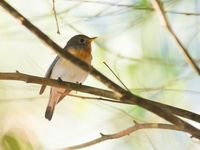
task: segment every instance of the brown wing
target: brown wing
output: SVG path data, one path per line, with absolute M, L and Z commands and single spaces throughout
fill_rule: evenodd
M 60 57 L 58 56 L 57 56 L 52 63 L 48 69 L 45 75 L 45 78 L 50 78 L 52 71 L 52 70 L 56 63 L 58 61 Z M 42 85 L 39 93 L 41 95 L 44 91 L 46 87 L 46 85 Z

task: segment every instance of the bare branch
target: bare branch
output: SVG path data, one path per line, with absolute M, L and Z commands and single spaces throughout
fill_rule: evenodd
M 154 123 L 146 123 L 140 124 L 135 121 L 134 120 L 135 125 L 119 132 L 112 134 L 106 134 L 106 135 L 101 133 L 101 137 L 98 138 L 88 142 L 81 144 L 64 148 L 60 149 L 56 149 L 59 150 L 71 150 L 84 148 L 89 146 L 94 145 L 107 140 L 120 138 L 126 136 L 127 136 L 136 131 L 142 129 L 165 129 L 170 130 L 185 131 L 176 126 L 168 124 Z
M 189 54 L 186 49 L 176 35 L 171 28 L 168 22 L 167 18 L 161 5 L 159 0 L 152 0 L 152 5 L 153 3 L 154 8 L 158 14 L 162 25 L 166 28 L 171 35 L 174 40 L 175 40 L 176 44 L 177 44 L 184 55 L 187 62 L 189 64 L 195 69 L 193 70 L 196 70 L 200 76 L 200 70 L 199 68 L 193 59 Z
M 183 129 L 187 129 L 187 132 L 191 134 L 192 136 L 200 139 L 200 133 L 199 129 L 196 128 L 190 124 L 177 117 L 170 112 L 165 109 L 162 109 L 156 105 L 154 105 L 148 100 L 144 98 L 139 97 L 125 90 L 118 85 L 113 82 L 105 76 L 90 65 L 66 51 L 65 51 L 52 40 L 45 34 L 42 32 L 28 20 L 23 16 L 15 9 L 11 6 L 5 1 L 4 0 L 0 0 L 0 5 L 9 13 L 18 20 L 19 20 L 21 24 L 25 26 L 28 29 L 34 34 L 43 42 L 53 50 L 61 57 L 71 62 L 83 70 L 90 73 L 90 74 L 109 88 L 112 89 L 120 100 L 127 103 L 131 103 L 137 105 L 154 113 L 168 121 L 178 126 Z
M 45 78 L 29 75 L 21 73 L 18 71 L 15 73 L 0 73 L 0 80 L 14 80 L 23 81 L 27 83 L 32 83 L 46 85 L 57 87 L 59 87 L 66 88 L 66 89 L 78 91 L 95 95 L 106 97 L 114 99 L 116 99 L 118 98 L 114 93 L 110 91 L 97 88 L 95 88 L 78 84 L 69 82 L 66 82 L 62 81 L 62 82 L 52 79 Z
M 21 81 L 38 84 L 47 85 L 56 87 L 60 87 L 65 88 L 71 90 L 79 91 L 85 93 L 92 94 L 98 96 L 105 97 L 108 99 L 102 98 L 102 100 L 112 102 L 124 104 L 129 104 L 134 105 L 134 103 L 130 101 L 129 102 L 119 101 L 117 95 L 111 91 L 101 89 L 93 87 L 87 86 L 69 82 L 66 82 L 62 81 L 62 82 L 52 79 L 44 78 L 30 75 L 21 73 L 18 71 L 15 73 L 0 73 L 0 80 L 14 80 Z M 148 103 L 150 103 L 152 105 L 156 105 L 162 109 L 166 109 L 166 110 L 171 112 L 182 117 L 195 121 L 200 123 L 200 115 L 189 111 L 178 108 L 164 104 L 156 102 L 149 100 Z M 90 99 L 89 96 L 88 99 Z
M 57 33 L 60 34 L 60 31 L 57 17 L 55 6 L 55 0 L 52 0 L 53 4 L 53 11 L 56 23 L 57 29 Z

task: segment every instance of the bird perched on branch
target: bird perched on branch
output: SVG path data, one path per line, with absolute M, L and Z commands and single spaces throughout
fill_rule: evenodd
M 77 83 L 81 83 L 84 82 L 88 75 L 88 72 L 86 72 L 81 69 L 77 66 L 72 63 L 71 62 L 57 56 L 50 66 L 45 75 L 46 78 L 57 79 L 65 81 Z M 91 38 L 90 37 L 83 35 L 76 35 L 69 40 L 64 48 L 64 50 L 65 50 L 81 59 L 89 64 L 91 64 L 92 57 L 91 52 L 91 42 L 97 37 Z M 51 120 L 55 107 L 55 105 L 61 101 L 65 96 L 68 93 L 70 93 L 70 90 L 65 89 L 57 87 L 51 87 L 49 101 L 46 109 L 45 116 L 48 120 Z M 40 90 L 40 94 L 42 94 L 47 86 L 43 85 L 42 86 Z M 61 94 L 64 93 L 66 94 Z

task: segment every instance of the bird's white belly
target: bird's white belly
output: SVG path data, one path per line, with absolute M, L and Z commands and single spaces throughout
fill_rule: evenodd
M 51 78 L 56 79 L 58 79 L 60 77 L 63 81 L 67 81 L 77 83 L 77 82 L 80 83 L 84 82 L 88 75 L 88 73 L 84 71 L 70 62 L 68 60 L 67 62 L 60 59 L 59 59 L 57 63 L 55 65 L 53 69 L 52 68 Z

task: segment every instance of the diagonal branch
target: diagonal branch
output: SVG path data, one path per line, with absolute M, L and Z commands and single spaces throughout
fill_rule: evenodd
M 84 148 L 92 145 L 100 143 L 107 140 L 120 138 L 126 136 L 127 136 L 136 131 L 142 129 L 165 129 L 170 130 L 185 131 L 181 129 L 176 126 L 168 124 L 156 123 L 146 123 L 138 124 L 138 123 L 134 121 L 135 123 L 135 125 L 119 132 L 112 134 L 105 135 L 105 134 L 100 133 L 101 137 L 95 139 L 91 141 L 81 144 L 68 147 L 60 149 L 56 149 L 59 150 L 71 150 Z
M 168 22 L 167 18 L 163 9 L 159 0 L 152 0 L 152 3 L 156 12 L 157 12 L 160 18 L 161 23 L 168 31 L 176 43 L 179 47 L 185 57 L 186 60 L 188 64 L 190 64 L 198 73 L 200 76 L 200 70 L 199 68 L 193 59 L 187 51 L 186 49 L 176 35 L 173 31 Z
M 21 24 L 25 26 L 30 31 L 35 35 L 43 42 L 53 50 L 60 56 L 65 59 L 66 59 L 82 69 L 83 70 L 90 73 L 90 74 L 109 88 L 112 89 L 121 101 L 134 104 L 139 106 L 150 111 L 155 114 L 176 125 L 182 129 L 184 129 L 194 137 L 199 138 L 200 140 L 200 133 L 199 129 L 198 129 L 186 122 L 172 114 L 171 112 L 166 110 L 167 109 L 162 109 L 156 105 L 152 105 L 147 99 L 141 98 L 125 90 L 118 85 L 113 82 L 105 76 L 90 65 L 81 60 L 68 52 L 63 50 L 63 49 L 52 40 L 45 34 L 41 31 L 22 15 L 5 1 L 4 0 L 0 0 L 0 5 L 9 13 L 18 20 L 19 20 Z

